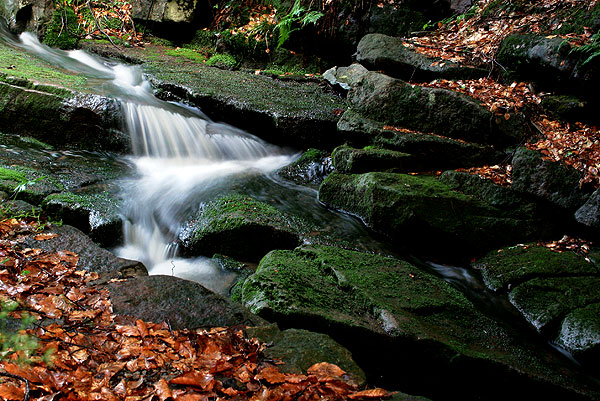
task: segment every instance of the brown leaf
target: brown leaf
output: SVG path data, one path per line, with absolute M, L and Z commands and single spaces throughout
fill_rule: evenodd
M 48 240 L 59 236 L 55 233 L 41 233 L 43 234 L 39 234 L 34 237 L 35 240 L 42 241 Z
M 164 401 L 168 398 L 172 398 L 173 396 L 168 384 L 166 380 L 165 379 L 161 379 L 153 385 L 155 391 L 155 395 L 158 396 L 160 401 Z
M 211 391 L 215 383 L 214 377 L 211 374 L 198 371 L 192 371 L 176 377 L 170 380 L 170 384 L 175 384 L 199 387 L 207 391 Z
M 360 399 L 373 399 L 391 396 L 393 394 L 383 389 L 377 388 L 375 389 L 366 390 L 355 393 L 348 395 L 348 398 L 353 400 Z
M 256 381 L 257 380 L 263 379 L 272 384 L 282 383 L 286 381 L 286 376 L 283 374 L 276 368 L 272 366 L 268 366 L 262 369 L 261 369 L 259 373 L 255 376 Z
M 19 387 L 11 383 L 2 383 L 0 386 L 0 398 L 4 400 L 23 400 L 25 395 L 24 385 Z
M 325 362 L 321 362 L 313 365 L 307 370 L 307 374 L 311 374 L 321 378 L 330 377 L 338 377 L 343 376 L 346 372 L 341 369 L 337 365 Z

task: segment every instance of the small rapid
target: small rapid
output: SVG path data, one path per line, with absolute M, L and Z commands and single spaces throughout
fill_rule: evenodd
M 220 271 L 216 263 L 207 258 L 185 259 L 177 257 L 177 239 L 184 221 L 204 203 L 229 189 L 234 177 L 247 177 L 268 174 L 292 161 L 294 155 L 275 146 L 266 143 L 253 135 L 229 125 L 212 121 L 198 109 L 160 100 L 153 95 L 151 85 L 144 77 L 139 67 L 120 64 L 92 55 L 81 50 L 64 51 L 50 48 L 40 43 L 34 35 L 26 32 L 11 44 L 22 48 L 52 64 L 84 76 L 93 81 L 100 93 L 119 99 L 126 128 L 130 136 L 133 154 L 130 158 L 137 171 L 133 177 L 122 182 L 124 233 L 124 245 L 115 251 L 119 256 L 142 261 L 147 267 L 150 274 L 171 274 L 184 278 L 193 279 L 218 292 L 224 292 L 232 278 L 229 274 Z

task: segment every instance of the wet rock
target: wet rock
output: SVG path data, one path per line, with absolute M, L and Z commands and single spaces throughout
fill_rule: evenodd
M 589 194 L 580 189 L 579 184 L 581 173 L 574 168 L 560 163 L 544 160 L 541 153 L 524 148 L 519 148 L 515 153 L 513 160 L 513 168 L 512 172 L 513 186 L 516 190 L 527 192 L 572 212 L 579 208 L 586 200 Z
M 487 76 L 489 72 L 477 68 L 465 66 L 437 58 L 431 58 L 405 46 L 401 38 L 378 34 L 370 34 L 363 37 L 358 45 L 357 50 L 356 60 L 369 69 L 375 71 L 383 71 L 386 75 L 412 82 L 426 82 L 436 79 L 474 79 Z
M 105 186 L 93 186 L 75 193 L 69 192 L 63 192 L 49 195 L 43 201 L 42 208 L 47 215 L 66 224 L 74 226 L 86 233 L 97 243 L 105 247 L 116 246 L 123 240 L 122 231 L 123 223 L 120 212 L 122 202 L 115 193 L 111 193 Z
M 588 227 L 596 230 L 600 229 L 600 189 L 597 189 L 579 209 L 575 213 L 575 218 L 579 223 L 583 224 Z
M 150 61 L 143 65 L 145 70 L 154 77 L 153 82 L 158 89 L 157 96 L 163 99 L 188 101 L 199 107 L 208 115 L 215 120 L 225 121 L 240 128 L 245 129 L 270 142 L 282 145 L 290 145 L 300 148 L 305 148 L 307 143 L 321 149 L 330 149 L 342 143 L 335 128 L 340 114 L 346 107 L 345 101 L 336 95 L 325 90 L 316 82 L 298 82 L 290 80 L 280 80 L 238 71 L 227 71 L 200 65 L 191 66 L 187 63 L 174 61 L 157 62 Z
M 373 171 L 389 171 L 400 172 L 421 171 L 425 168 L 421 162 L 409 154 L 395 151 L 370 147 L 362 149 L 357 149 L 346 146 L 342 146 L 335 149 L 332 155 L 333 164 L 337 172 L 346 173 L 361 173 Z
M 323 78 L 333 86 L 337 86 L 347 91 L 356 86 L 368 71 L 365 67 L 357 63 L 355 63 L 347 67 L 333 67 L 323 73 Z
M 351 108 L 348 108 L 343 114 L 337 124 L 337 130 L 343 138 L 345 143 L 351 144 L 355 146 L 363 146 L 372 145 L 374 138 L 382 132 L 384 124 L 367 118 Z
M 319 199 L 328 206 L 360 216 L 369 227 L 393 240 L 398 245 L 426 255 L 443 254 L 456 256 L 468 254 L 472 255 L 514 241 L 516 237 L 522 240 L 536 238 L 547 235 L 547 225 L 535 217 L 519 215 L 518 211 L 505 210 L 491 205 L 472 196 L 456 192 L 433 176 L 418 176 L 389 173 L 342 174 L 335 172 L 324 181 L 319 190 Z
M 349 92 L 348 99 L 354 111 L 376 121 L 389 125 L 411 129 L 423 132 L 429 132 L 456 139 L 460 139 L 481 144 L 509 144 L 521 141 L 526 129 L 525 119 L 514 113 L 509 120 L 494 115 L 473 98 L 450 90 L 415 86 L 380 73 L 368 72 L 361 80 L 358 85 Z
M 114 313 L 122 315 L 128 315 L 137 318 L 158 323 L 167 322 L 172 329 L 190 329 L 202 327 L 220 327 L 242 325 L 260 326 L 265 324 L 264 320 L 254 315 L 238 304 L 234 303 L 223 297 L 214 293 L 197 283 L 171 276 L 156 275 L 130 278 L 125 281 L 113 282 L 103 285 L 109 290 Z
M 26 30 L 32 32 L 38 32 L 41 28 L 42 23 L 49 20 L 54 10 L 54 2 L 51 0 L 30 0 L 26 1 L 3 1 L 0 5 L 0 17 L 4 17 L 11 29 L 20 33 Z
M 545 247 L 534 244 L 504 248 L 499 251 L 492 251 L 482 258 L 476 261 L 473 265 L 476 269 L 480 269 L 485 283 L 491 290 L 506 290 L 526 281 L 535 278 L 561 277 L 596 277 L 599 271 L 582 257 L 573 252 L 557 253 Z
M 312 332 L 300 329 L 289 329 L 280 331 L 275 324 L 261 327 L 251 327 L 246 330 L 249 337 L 257 338 L 261 342 L 270 344 L 263 353 L 266 358 L 284 361 L 285 365 L 280 365 L 280 370 L 285 373 L 306 374 L 307 369 L 316 363 L 325 362 L 337 365 L 348 374 L 350 379 L 360 386 L 366 383 L 365 374 L 352 358 L 352 354 L 345 348 L 325 334 Z
M 593 398 L 595 389 L 565 373 L 562 359 L 547 348 L 542 349 L 477 311 L 462 293 L 443 281 L 402 260 L 330 247 L 304 247 L 289 251 L 273 251 L 262 259 L 256 273 L 244 281 L 242 299 L 250 310 L 285 327 L 299 327 L 327 333 L 351 351 L 357 361 L 370 375 L 369 379 L 384 385 L 410 392 L 425 392 L 427 397 L 474 399 L 484 393 L 492 399 L 506 399 L 518 386 L 524 399 L 532 395 L 555 397 L 559 394 L 575 398 L 587 392 Z M 472 379 L 469 386 L 456 386 L 456 381 L 466 376 Z
M 27 82 L 22 83 L 30 87 L 21 86 L 0 81 L 0 124 L 5 133 L 30 136 L 56 146 L 94 150 L 103 149 L 123 152 L 129 149 L 129 137 L 122 131 L 120 106 L 116 100 L 97 95 L 72 92 L 64 89 L 33 85 Z
M 13 199 L 19 199 L 35 205 L 40 205 L 43 199 L 50 194 L 65 189 L 61 182 L 52 177 L 47 177 L 41 172 L 35 169 L 23 166 L 7 165 L 3 159 L 0 163 L 0 190 L 10 194 Z
M 282 168 L 277 172 L 280 176 L 297 184 L 302 185 L 308 185 L 316 188 L 334 169 L 329 152 L 322 151 L 317 149 L 311 148 L 306 151 L 296 160 L 289 165 Z
M 87 236 L 75 227 L 65 225 L 63 226 L 52 226 L 44 231 L 46 233 L 54 233 L 58 236 L 47 240 L 39 241 L 32 238 L 27 238 L 22 244 L 23 247 L 35 248 L 50 252 L 66 250 L 76 253 L 79 257 L 77 268 L 88 271 L 100 273 L 101 276 L 112 277 L 135 276 L 148 274 L 145 267 L 141 262 L 120 258 L 109 251 L 98 246 Z
M 179 238 L 185 254 L 190 255 L 211 255 L 218 253 L 244 260 L 258 260 L 272 249 L 292 249 L 300 244 L 300 235 L 304 230 L 299 219 L 286 214 L 269 205 L 244 195 L 230 195 L 221 197 L 209 203 L 193 218 L 186 225 Z
M 600 302 L 600 276 L 595 277 L 567 277 L 535 278 L 524 283 L 518 285 L 510 291 L 509 296 L 510 301 L 538 331 L 545 331 L 554 330 L 565 315 L 575 309 L 583 307 L 591 303 Z
M 533 81 L 541 88 L 554 88 L 571 93 L 593 93 L 599 84 L 598 73 L 600 66 L 600 60 L 596 57 L 585 63 L 588 56 L 572 51 L 571 45 L 559 37 L 551 38 L 534 34 L 518 34 L 508 36 L 502 43 L 497 58 L 500 64 L 513 71 L 518 78 Z
M 596 372 L 600 370 L 600 366 L 598 362 L 600 354 L 600 303 L 595 303 L 582 308 L 575 310 L 567 315 L 563 321 L 557 341 L 557 343 L 573 354 L 582 363 Z
M 184 22 L 190 24 L 200 17 L 199 14 L 203 8 L 206 8 L 207 2 L 204 0 L 159 0 L 155 1 L 147 0 L 134 0 L 132 3 L 132 17 L 141 20 L 156 22 Z

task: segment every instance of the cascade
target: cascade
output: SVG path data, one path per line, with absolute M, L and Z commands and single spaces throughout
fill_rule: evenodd
M 143 76 L 139 67 L 116 63 L 79 50 L 66 51 L 50 48 L 40 43 L 34 35 L 25 31 L 14 44 L 53 64 L 95 80 L 101 93 L 119 99 L 124 117 L 124 124 L 131 137 L 133 154 L 130 158 L 136 169 L 136 175 L 122 183 L 124 204 L 122 212 L 124 219 L 124 245 L 115 251 L 119 256 L 142 261 L 151 274 L 171 274 L 200 281 L 211 289 L 222 292 L 227 284 L 227 277 L 207 258 L 186 259 L 178 258 L 176 240 L 184 219 L 194 213 L 202 204 L 228 188 L 234 177 L 268 174 L 290 162 L 294 156 L 277 147 L 266 143 L 253 135 L 229 125 L 212 121 L 197 109 L 159 100 L 154 96 L 149 82 Z

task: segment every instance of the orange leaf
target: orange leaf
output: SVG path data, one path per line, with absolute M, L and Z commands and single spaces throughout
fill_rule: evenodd
M 15 385 L 11 383 L 4 383 L 0 385 L 0 398 L 4 400 L 23 400 L 25 395 L 24 389 Z
M 35 240 L 42 241 L 48 240 L 59 236 L 55 233 L 46 233 L 44 234 L 39 234 L 34 237 Z
M 286 376 L 274 367 L 272 366 L 267 366 L 260 371 L 254 378 L 258 380 L 263 379 L 272 384 L 281 383 L 285 382 Z

